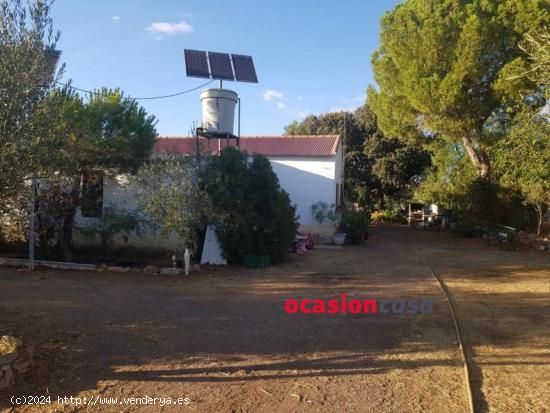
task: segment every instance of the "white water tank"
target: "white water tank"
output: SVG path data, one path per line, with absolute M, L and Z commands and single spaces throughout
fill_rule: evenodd
M 202 91 L 200 94 L 202 109 L 202 127 L 211 132 L 229 133 L 233 134 L 234 127 L 235 107 L 238 96 L 236 92 L 227 89 L 213 88 Z

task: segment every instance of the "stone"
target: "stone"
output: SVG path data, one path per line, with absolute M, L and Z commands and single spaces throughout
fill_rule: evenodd
M 107 271 L 114 272 L 128 272 L 130 271 L 130 267 L 111 266 L 108 266 L 107 269 Z
M 167 268 L 161 268 L 160 270 L 160 274 L 165 275 L 178 275 L 182 273 L 181 269 L 177 268 L 169 267 L 165 267 Z
M 143 270 L 144 273 L 149 274 L 158 274 L 160 271 L 158 267 L 151 265 L 147 265 Z
M 23 341 L 15 337 L 5 335 L 0 338 L 0 354 L 5 354 L 10 353 L 18 349 L 18 348 L 23 346 Z

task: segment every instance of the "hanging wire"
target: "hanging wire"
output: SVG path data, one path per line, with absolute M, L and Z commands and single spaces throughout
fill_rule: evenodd
M 153 100 L 169 98 L 178 96 L 192 92 L 211 84 L 215 80 L 211 80 L 207 82 L 194 88 L 172 94 L 166 95 L 157 96 L 149 97 L 132 97 L 130 96 L 126 97 L 122 97 L 122 99 L 129 100 Z M 56 84 L 73 89 L 74 90 L 89 94 L 100 95 L 104 94 L 102 92 L 94 91 L 83 89 L 64 83 L 57 81 L 55 81 Z

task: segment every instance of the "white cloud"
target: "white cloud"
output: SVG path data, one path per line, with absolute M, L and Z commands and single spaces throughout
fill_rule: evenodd
M 159 33 L 169 35 L 175 35 L 181 33 L 188 33 L 193 31 L 193 26 L 183 20 L 177 23 L 159 22 L 153 22 L 150 26 L 145 29 L 148 31 L 154 33 Z
M 111 21 L 114 23 L 118 23 L 121 19 L 120 16 L 115 16 L 117 15 L 111 17 Z
M 276 90 L 272 89 L 268 90 L 265 90 L 263 94 L 263 99 L 267 101 L 274 100 L 282 100 L 284 97 L 284 95 L 280 92 Z
M 276 104 L 277 108 L 280 109 L 286 109 L 287 107 L 283 102 L 277 101 Z

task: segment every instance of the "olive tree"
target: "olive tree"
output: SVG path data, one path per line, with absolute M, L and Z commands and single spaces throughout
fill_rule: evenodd
M 174 234 L 178 236 L 182 249 L 189 246 L 197 246 L 198 235 L 206 225 L 210 208 L 209 199 L 201 188 L 194 162 L 190 158 L 175 154 L 167 154 L 160 157 L 154 158 L 142 165 L 139 169 L 135 179 L 137 187 L 137 200 L 140 208 L 154 228 L 160 229 L 161 233 L 168 236 Z

